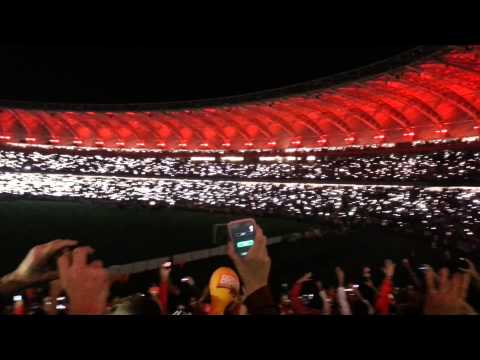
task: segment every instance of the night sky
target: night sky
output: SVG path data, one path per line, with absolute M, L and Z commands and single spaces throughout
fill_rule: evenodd
M 363 66 L 384 59 L 411 48 L 416 45 L 381 47 L 355 48 L 153 48 L 131 47 L 127 48 L 111 47 L 67 47 L 29 46 L 12 44 L 0 45 L 0 99 L 26 101 L 84 103 L 128 103 L 194 100 L 236 95 L 280 87 L 314 79 Z

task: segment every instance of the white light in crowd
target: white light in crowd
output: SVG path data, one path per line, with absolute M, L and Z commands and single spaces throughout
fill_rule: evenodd
M 229 143 L 223 143 L 222 146 L 225 147 L 229 147 L 232 145 Z
M 316 156 L 307 156 L 306 159 L 308 161 L 315 161 L 316 160 Z
M 9 140 L 12 138 L 9 136 L 0 136 L 0 140 Z
M 61 143 L 60 142 L 60 140 L 56 139 L 50 139 L 49 142 L 55 144 Z
M 83 143 L 83 141 L 81 140 L 75 140 L 74 139 L 73 144 L 79 145 Z
M 115 144 L 118 146 L 125 146 L 125 142 L 121 141 L 120 141 Z
M 480 140 L 480 137 L 478 136 L 475 136 L 471 137 L 466 137 L 462 138 L 462 142 L 472 142 Z
M 249 147 L 255 145 L 251 142 L 246 142 L 244 145 Z
M 224 156 L 226 157 L 222 157 L 221 160 L 226 161 L 239 162 L 244 161 L 244 157 L 234 156 Z
M 288 156 L 284 158 L 286 159 L 284 160 L 289 161 L 294 161 L 298 158 L 292 156 Z
M 403 136 L 406 137 L 411 137 L 415 136 L 415 133 L 413 131 L 409 131 L 411 132 L 404 133 Z
M 266 162 L 273 161 L 278 161 L 282 159 L 281 157 L 268 156 L 266 157 L 259 157 L 259 160 L 262 161 L 268 161 Z
M 154 201 L 150 201 L 149 204 L 151 206 L 155 206 L 156 204 L 156 202 Z
M 146 146 L 145 145 L 145 143 L 143 142 L 139 142 L 135 145 L 142 147 Z
M 207 147 L 210 145 L 207 143 L 203 143 L 199 145 L 202 147 Z
M 195 161 L 214 161 L 217 159 L 214 157 L 191 157 L 190 160 Z
M 157 146 L 160 147 L 164 147 L 167 145 L 163 142 L 159 142 L 161 143 L 157 143 Z
M 104 145 L 104 141 L 99 140 L 94 143 L 97 145 Z
M 37 139 L 32 137 L 29 137 L 25 138 L 25 141 L 30 142 L 35 142 L 36 140 Z

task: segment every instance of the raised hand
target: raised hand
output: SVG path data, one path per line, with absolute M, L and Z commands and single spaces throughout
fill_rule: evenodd
M 256 235 L 254 245 L 249 251 L 247 255 L 243 257 L 238 256 L 235 252 L 233 242 L 228 242 L 227 253 L 235 265 L 238 272 L 243 281 L 245 289 L 245 295 L 248 296 L 257 290 L 268 285 L 269 276 L 271 264 L 271 260 L 268 254 L 267 247 L 267 240 L 263 233 L 262 229 L 257 224 L 255 225 Z
M 428 267 L 425 274 L 426 280 L 426 300 L 423 312 L 427 315 L 463 315 L 476 314 L 475 310 L 466 302 L 466 299 L 469 283 L 470 274 L 465 274 L 455 273 L 451 278 L 447 268 L 442 268 L 437 276 L 432 269 Z
M 168 282 L 170 277 L 171 269 L 171 267 L 165 267 L 161 266 L 159 272 L 160 276 L 160 280 L 163 284 L 163 282 Z
M 58 278 L 58 272 L 50 269 L 45 269 L 48 262 L 54 255 L 67 248 L 77 245 L 77 241 L 71 240 L 54 240 L 54 241 L 33 247 L 12 275 L 16 281 L 30 285 L 38 283 L 47 282 Z
M 464 261 L 468 264 L 468 268 L 460 268 L 460 270 L 467 274 L 471 275 L 474 278 L 478 278 L 479 276 L 474 264 L 471 260 L 467 259 L 464 259 Z
M 386 277 L 388 278 L 392 278 L 394 274 L 396 265 L 394 264 L 392 260 L 387 259 L 386 261 L 385 259 L 383 271 L 384 271 Z
M 304 274 L 302 277 L 297 280 L 297 283 L 302 283 L 307 282 L 312 280 L 312 273 L 311 272 Z
M 88 256 L 95 251 L 89 247 L 81 247 L 74 250 L 71 257 L 67 254 L 62 255 L 58 260 L 58 266 L 61 283 L 69 298 L 70 304 L 70 314 L 79 315 L 79 314 L 90 315 L 97 315 L 104 314 L 106 310 L 107 299 L 109 294 L 110 284 L 108 272 L 104 269 L 101 261 L 94 261 L 88 264 Z
M 335 270 L 339 287 L 343 287 L 344 285 L 345 278 L 345 274 L 343 270 L 339 267 L 336 267 Z

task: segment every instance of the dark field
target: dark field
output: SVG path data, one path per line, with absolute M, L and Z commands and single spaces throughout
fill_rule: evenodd
M 212 214 L 204 212 L 175 209 L 131 208 L 122 209 L 118 207 L 76 202 L 52 201 L 22 201 L 0 201 L 0 274 L 11 271 L 33 245 L 60 238 L 75 239 L 96 249 L 95 256 L 103 260 L 106 265 L 120 264 L 212 247 L 213 224 L 222 223 L 241 218 L 241 215 Z M 262 218 L 256 219 L 269 237 L 306 230 L 310 224 L 288 219 Z

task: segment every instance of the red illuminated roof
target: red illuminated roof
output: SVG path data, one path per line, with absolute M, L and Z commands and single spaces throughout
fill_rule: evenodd
M 369 67 L 286 88 L 234 97 L 186 103 L 106 105 L 88 105 L 9 103 L 0 103 L 0 141 L 63 145 L 118 147 L 213 149 L 272 148 L 338 146 L 453 138 L 478 135 L 480 122 L 480 46 L 449 47 L 422 47 Z

